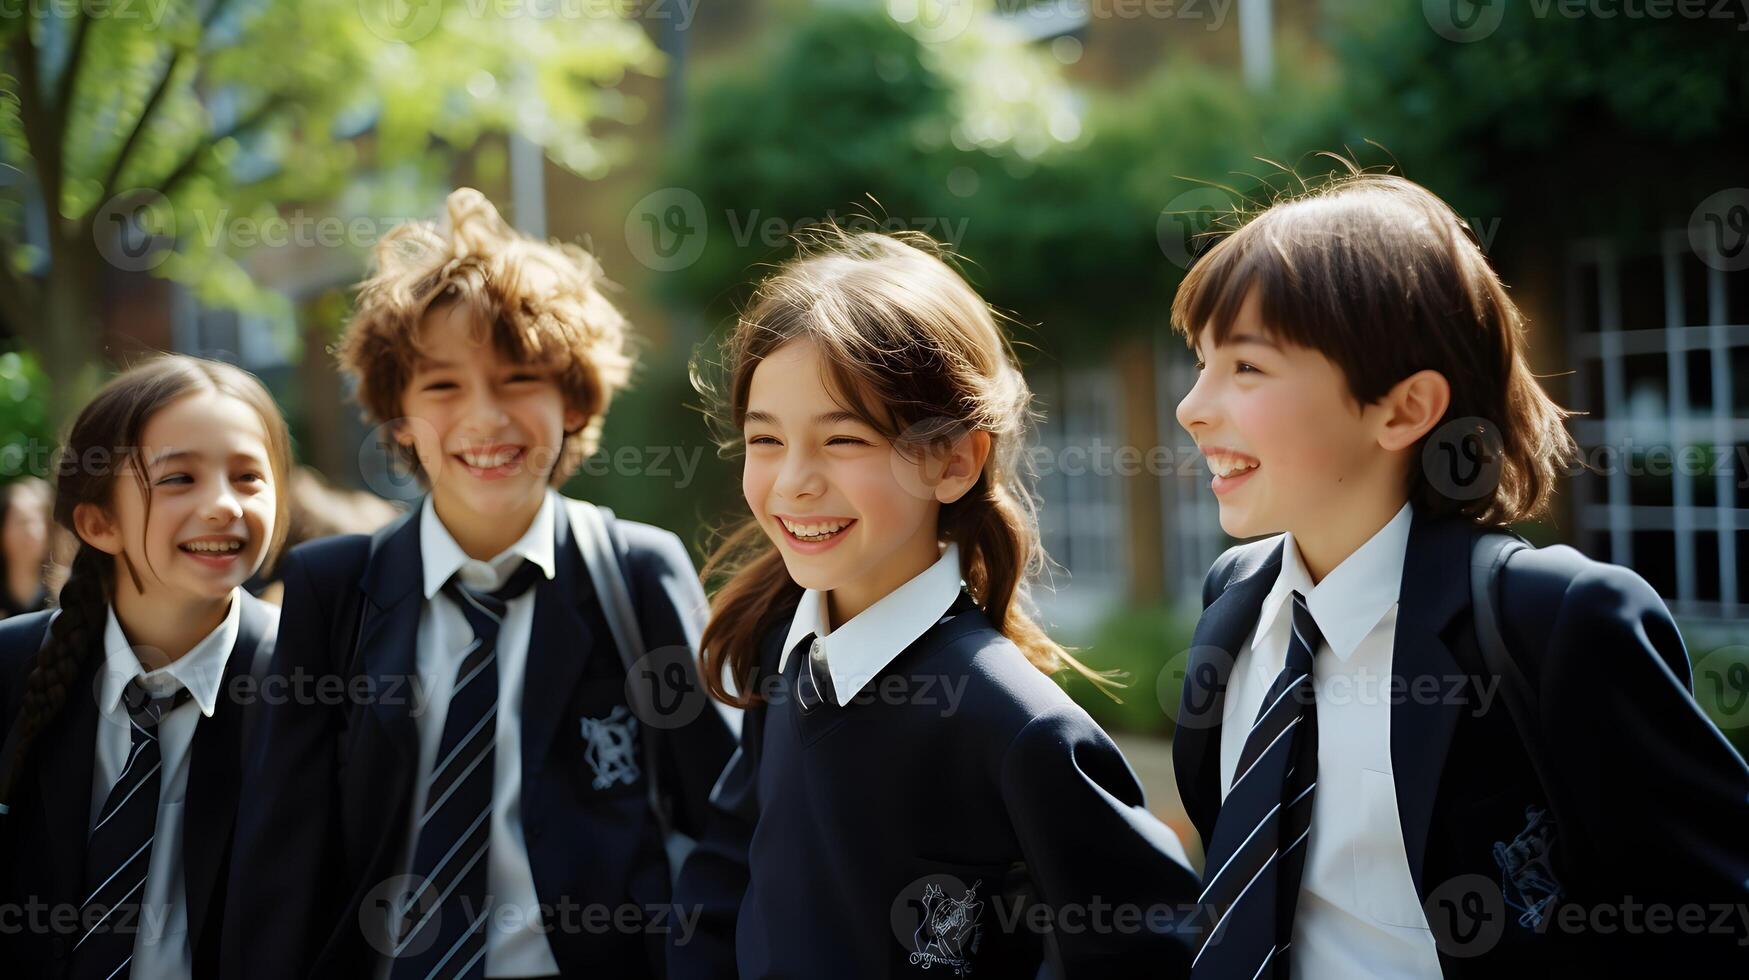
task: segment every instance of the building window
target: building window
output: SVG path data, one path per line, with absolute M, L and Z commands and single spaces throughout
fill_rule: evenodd
M 1042 578 L 1034 594 L 1049 618 L 1070 629 L 1089 627 L 1112 605 L 1122 600 L 1126 583 L 1122 488 L 1113 461 L 1117 438 L 1117 379 L 1105 368 L 1042 369 L 1029 375 L 1038 408 L 1045 414 L 1031 450 L 1038 477 L 1040 535 L 1053 566 Z
M 1568 273 L 1570 354 L 1577 368 L 1572 380 L 1572 407 L 1586 413 L 1569 422 L 1589 468 L 1571 481 L 1578 546 L 1589 554 L 1635 569 L 1663 596 L 1677 615 L 1698 619 L 1737 617 L 1749 590 L 1749 272 L 1727 273 L 1703 263 L 1690 248 L 1686 232 L 1670 232 L 1644 249 L 1607 241 L 1587 241 L 1574 246 Z

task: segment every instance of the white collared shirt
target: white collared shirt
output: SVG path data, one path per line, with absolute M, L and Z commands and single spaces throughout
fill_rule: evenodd
M 496 909 L 486 926 L 486 976 L 520 977 L 558 974 L 559 970 L 544 931 L 523 830 L 521 808 L 521 709 L 536 595 L 534 587 L 509 602 L 497 640 L 495 661 L 498 683 L 487 887 Z M 554 523 L 560 511 L 556 494 L 550 490 L 522 538 L 488 562 L 470 558 L 443 525 L 428 494 L 419 517 L 424 604 L 420 614 L 416 645 L 420 703 L 414 711 L 420 762 L 400 867 L 409 868 L 457 671 L 473 639 L 473 631 L 459 607 L 439 591 L 458 572 L 463 585 L 487 592 L 501 587 L 525 560 L 536 565 L 548 580 L 555 576 Z M 392 961 L 380 957 L 378 976 L 386 976 Z
M 793 618 L 778 665 L 780 674 L 796 644 L 811 632 L 824 648 L 838 706 L 846 704 L 890 662 L 942 619 L 957 597 L 962 583 L 958 543 L 948 542 L 936 562 L 834 630 L 828 622 L 827 593 L 805 589 Z
M 1284 665 L 1291 626 L 1291 591 L 1300 590 L 1324 638 L 1313 660 L 1318 730 L 1318 770 L 1310 837 L 1290 948 L 1294 977 L 1440 976 L 1435 944 L 1414 886 L 1401 831 L 1390 749 L 1390 680 L 1400 590 L 1412 516 L 1408 503 L 1382 528 L 1314 587 L 1291 533 L 1284 535 L 1280 573 L 1264 602 L 1250 645 L 1236 658 L 1223 714 L 1220 759 L 1224 799 L 1248 733 L 1266 692 Z
M 222 687 L 225 669 L 240 630 L 241 601 L 234 589 L 228 612 L 220 624 L 183 655 L 165 666 L 146 672 L 111 606 L 104 631 L 105 658 L 99 691 L 99 715 L 88 826 L 94 825 L 131 752 L 131 724 L 122 696 L 128 682 L 137 676 L 149 695 L 164 696 L 187 687 L 191 700 L 163 714 L 157 730 L 161 762 L 159 803 L 131 966 L 133 977 L 189 977 L 192 971 L 192 952 L 189 947 L 182 835 L 193 738 L 200 718 L 213 716 Z

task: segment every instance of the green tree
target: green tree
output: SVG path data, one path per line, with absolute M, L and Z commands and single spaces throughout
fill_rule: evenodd
M 1039 157 L 1066 140 L 1062 119 L 1073 119 L 1070 91 L 1042 52 L 1000 32 L 970 29 L 943 40 L 925 42 L 880 10 L 820 5 L 765 39 L 728 71 L 701 71 L 687 127 L 680 133 L 660 180 L 675 194 L 695 194 L 702 204 L 704 242 L 696 258 L 661 285 L 670 301 L 721 314 L 740 294 L 754 266 L 786 254 L 785 234 L 799 225 L 828 218 L 925 231 L 954 245 L 963 225 L 966 196 L 976 193 L 975 163 Z
M 1600 16 L 1586 9 L 1573 16 L 1564 4 L 1476 6 L 1480 16 L 1466 28 L 1439 20 L 1439 6 L 1368 0 L 1331 10 L 1328 39 L 1345 75 L 1333 118 L 1340 119 L 1338 140 L 1381 142 L 1409 177 L 1438 191 L 1464 214 L 1509 215 L 1520 227 L 1553 229 L 1572 239 L 1589 235 L 1644 234 L 1684 219 L 1706 194 L 1741 182 L 1749 156 L 1740 135 L 1749 129 L 1749 53 L 1741 10 L 1719 20 L 1720 7 L 1706 4 L 1703 16 Z
M 553 162 L 588 177 L 605 171 L 618 151 L 595 124 L 636 111 L 615 89 L 627 71 L 658 72 L 661 58 L 638 25 L 617 17 L 555 7 L 552 16 L 503 12 L 500 5 L 374 0 L 155 0 L 126 4 L 17 4 L 0 24 L 0 324 L 38 352 L 53 386 L 50 420 L 64 419 L 82 400 L 100 372 L 102 343 L 97 306 L 106 266 L 167 276 L 189 285 L 204 303 L 240 305 L 275 303 L 254 284 L 237 259 L 252 246 L 213 228 L 272 216 L 283 207 L 313 207 L 317 213 L 413 216 L 426 212 L 457 160 L 484 135 L 516 131 L 540 144 Z
M 45 411 L 47 381 L 34 357 L 27 352 L 7 351 L 0 354 L 0 484 L 22 476 L 50 476 L 51 463 L 47 451 L 51 444 L 52 433 L 48 426 Z
M 897 23 L 881 11 L 822 7 L 801 15 L 726 72 L 701 72 L 695 103 L 660 182 L 701 200 L 704 242 L 696 258 L 660 284 L 670 301 L 721 317 L 759 274 L 759 265 L 787 255 L 780 232 L 806 219 L 845 218 L 927 231 L 969 257 L 964 272 L 992 302 L 1043 328 L 1020 331 L 1023 339 L 1069 357 L 1087 357 L 1158 326 L 1187 260 L 1173 241 L 1173 207 L 1196 212 L 1230 209 L 1279 173 L 1259 156 L 1294 162 L 1319 146 L 1335 82 L 1294 67 L 1275 92 L 1254 95 L 1233 72 L 1175 62 L 1127 92 L 1076 91 L 1045 47 L 1027 42 L 993 18 L 977 18 L 945 40 Z

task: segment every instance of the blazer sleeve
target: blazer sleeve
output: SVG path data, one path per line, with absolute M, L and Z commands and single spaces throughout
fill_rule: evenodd
M 700 681 L 698 666 L 699 644 L 710 608 L 689 555 L 680 538 L 672 532 L 646 525 L 625 523 L 639 618 L 656 683 L 664 685 L 656 694 L 658 711 L 666 704 L 676 705 L 673 718 L 692 717 L 668 731 L 661 741 L 663 775 L 674 810 L 675 828 L 695 838 L 703 832 L 712 787 L 734 750 L 736 738 L 725 715 L 719 712 Z M 666 689 L 671 664 L 682 669 L 678 692 Z
M 705 828 L 684 864 L 674 887 L 674 902 L 684 913 L 698 912 L 697 926 L 691 934 L 671 933 L 668 955 L 669 980 L 716 980 L 738 976 L 735 944 L 738 913 L 750 880 L 749 854 L 752 835 L 759 816 L 758 779 L 765 708 L 757 705 L 745 712 L 740 742 L 712 788 Z M 774 632 L 763 640 L 756 678 L 773 675 L 781 652 L 778 634 Z
M 1077 706 L 1065 705 L 1040 714 L 1016 735 L 1006 750 L 1000 773 L 1001 790 L 1035 889 L 1035 897 L 1061 926 L 1046 935 L 1055 945 L 1050 964 L 1059 977 L 1188 977 L 1193 924 L 1190 913 L 1198 896 L 1198 883 L 1175 833 L 1148 812 L 1138 780 L 1112 740 Z M 1109 916 L 1109 927 L 1100 928 L 1100 916 Z
M 0 743 L 4 743 L 18 719 L 22 706 L 24 687 L 47 629 L 48 611 L 11 617 L 0 623 Z M 10 881 L 12 856 L 16 845 L 11 829 L 16 819 L 9 814 L 0 814 L 0 882 Z M 14 768 L 14 759 L 0 757 L 0 767 L 9 774 Z M 0 950 L 6 950 L 11 944 L 4 932 L 0 932 Z M 0 744 L 0 751 L 12 751 L 13 746 Z
M 285 560 L 283 613 L 275 651 L 261 688 L 263 701 L 256 741 L 244 774 L 227 902 L 226 922 L 249 924 L 225 929 L 223 961 L 227 978 L 302 978 L 323 942 L 344 898 L 326 886 L 337 879 L 330 871 L 338 859 L 339 826 L 336 757 L 346 706 L 308 695 L 322 679 L 335 673 L 329 626 L 337 610 L 328 607 L 304 556 L 294 550 Z
M 1673 619 L 1659 596 L 1639 575 L 1619 566 L 1591 563 L 1572 579 L 1556 612 L 1539 673 L 1540 736 L 1545 742 L 1551 802 L 1569 825 L 1563 832 L 1607 877 L 1598 886 L 1645 902 L 1741 904 L 1749 901 L 1749 767 L 1692 699 L 1689 660 Z M 1718 937 L 1727 947 L 1748 940 L 1739 923 L 1733 935 Z M 1711 940 L 1690 936 L 1681 941 L 1704 944 Z
M 711 811 L 705 829 L 684 864 L 674 889 L 674 905 L 688 914 L 697 913 L 697 925 L 691 933 L 672 932 L 668 954 L 669 980 L 718 980 L 737 977 L 735 941 L 738 912 L 750 879 L 748 856 L 753 829 L 758 820 L 757 777 L 757 738 L 752 745 L 745 740 L 735 751 L 711 794 Z

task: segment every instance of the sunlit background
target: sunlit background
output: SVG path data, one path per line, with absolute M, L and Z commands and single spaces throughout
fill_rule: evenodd
M 1037 597 L 1058 636 L 1131 679 L 1121 704 L 1079 686 L 1076 695 L 1122 739 L 1161 813 L 1180 822 L 1167 754 L 1179 682 L 1171 663 L 1188 645 L 1206 568 L 1225 546 L 1201 461 L 1172 417 L 1194 369 L 1165 312 L 1208 227 L 1337 168 L 1322 151 L 1425 183 L 1462 213 L 1532 321 L 1532 362 L 1560 403 L 1585 413 L 1571 423 L 1593 469 L 1562 482 L 1553 519 L 1520 530 L 1638 570 L 1679 615 L 1696 668 L 1697 697 L 1741 746 L 1749 731 L 1749 221 L 1749 3 L 1671 0 L 1345 0 L 457 0 L 0 0 L 0 479 L 45 476 L 56 430 L 108 371 L 160 349 L 235 361 L 267 380 L 290 419 L 299 459 L 321 476 L 304 490 L 306 535 L 371 525 L 390 514 L 361 493 L 405 501 L 418 489 L 390 470 L 329 356 L 374 241 L 400 221 L 436 217 L 450 188 L 479 186 L 523 232 L 584 243 L 599 255 L 643 341 L 637 387 L 614 404 L 602 449 L 567 491 L 678 531 L 702 553 L 712 528 L 739 506 L 737 462 L 716 456 L 687 380 L 687 358 L 712 342 L 765 265 L 784 258 L 789 232 L 817 220 L 924 231 L 964 254 L 979 290 L 1012 316 L 1041 411 L 1038 464 L 1044 538 L 1058 566 Z

